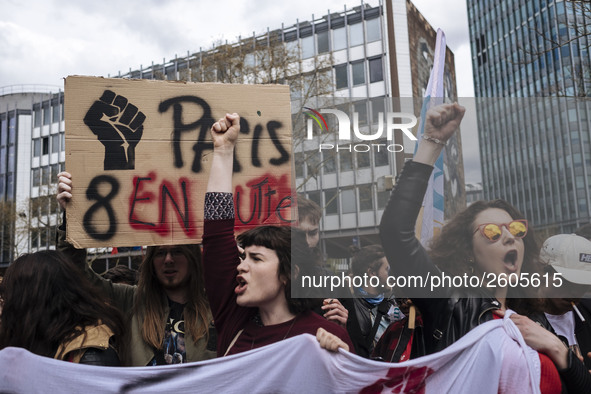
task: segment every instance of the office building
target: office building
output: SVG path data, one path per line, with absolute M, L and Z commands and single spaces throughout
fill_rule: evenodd
M 329 257 L 344 258 L 350 255 L 350 247 L 379 242 L 377 235 L 379 222 L 390 191 L 377 182 L 399 171 L 405 160 L 411 159 L 414 145 L 397 136 L 394 142 L 407 146 L 405 152 L 395 153 L 384 149 L 367 151 L 342 144 L 336 149 L 319 152 L 319 144 L 328 141 L 319 136 L 310 142 L 301 136 L 306 127 L 303 107 L 340 109 L 347 114 L 358 113 L 358 122 L 361 133 L 375 132 L 380 112 L 392 111 L 392 98 L 402 97 L 402 101 L 394 100 L 394 107 L 410 108 L 410 112 L 418 114 L 433 62 L 436 32 L 409 0 L 385 0 L 372 6 L 365 4 L 296 23 L 291 27 L 267 28 L 267 32 L 185 56 L 118 75 L 122 77 L 208 82 L 267 83 L 289 83 L 291 88 L 294 137 L 294 158 L 297 191 L 323 207 L 322 236 L 323 249 Z M 446 193 L 452 195 L 451 184 L 455 185 L 454 198 L 446 200 L 446 216 L 466 205 L 460 142 L 458 138 L 454 143 L 456 156 L 448 160 L 448 176 L 457 182 L 446 182 Z M 446 97 L 457 98 L 453 52 L 447 48 L 445 81 Z M 281 54 L 288 62 L 277 65 L 286 73 L 263 72 L 271 52 L 277 57 L 276 47 L 285 48 Z M 389 145 L 385 138 L 376 142 Z M 326 116 L 330 126 L 331 116 Z
M 576 227 L 591 220 L 591 154 L 588 97 L 590 93 L 590 52 L 591 36 L 577 36 L 580 27 L 591 25 L 588 3 L 557 0 L 504 0 L 496 1 L 467 0 L 475 93 L 480 108 L 478 116 L 484 195 L 485 199 L 500 198 L 506 199 L 519 208 L 535 227 L 547 235 L 572 232 Z
M 433 62 L 436 32 L 409 0 L 379 0 L 372 5 L 363 4 L 321 16 L 289 26 L 272 26 L 264 32 L 179 57 L 115 75 L 119 77 L 207 82 L 260 83 L 288 83 L 291 89 L 294 131 L 303 130 L 307 126 L 304 106 L 315 108 L 337 108 L 350 115 L 357 112 L 359 129 L 366 134 L 376 130 L 379 113 L 406 110 L 418 115 Z M 350 247 L 379 242 L 378 233 L 379 222 L 390 191 L 385 180 L 397 173 L 412 155 L 414 144 L 396 132 L 394 141 L 387 141 L 385 137 L 376 142 L 385 146 L 393 142 L 407 147 L 404 152 L 391 152 L 386 149 L 361 151 L 341 146 L 329 153 L 318 151 L 319 139 L 294 144 L 296 186 L 299 193 L 317 202 L 324 209 L 321 224 L 323 250 L 335 263 L 350 256 Z M 28 174 L 21 181 L 29 187 L 21 196 L 38 200 L 53 190 L 45 185 L 55 182 L 55 175 L 64 163 L 62 94 L 58 94 L 28 105 L 29 117 L 27 155 L 23 155 Z M 458 137 L 448 149 L 448 176 L 452 181 L 446 183 L 446 193 L 455 197 L 446 201 L 446 215 L 450 215 L 465 205 L 461 143 Z M 446 97 L 457 98 L 453 53 L 447 48 L 446 57 L 445 88 Z M 34 232 L 28 245 L 31 250 L 46 247 L 48 234 L 39 229 Z M 53 211 L 56 207 L 42 205 L 42 209 Z M 53 100 L 58 100 L 60 106 L 56 110 Z M 53 219 L 46 224 L 51 228 L 55 223 Z
M 2 223 L 0 230 L 0 266 L 5 266 L 16 256 L 22 253 L 52 247 L 54 242 L 52 238 L 55 232 L 57 207 L 55 197 L 57 174 L 62 167 L 65 157 L 64 148 L 63 93 L 59 92 L 59 88 L 35 85 L 6 86 L 0 90 L 0 200 Z

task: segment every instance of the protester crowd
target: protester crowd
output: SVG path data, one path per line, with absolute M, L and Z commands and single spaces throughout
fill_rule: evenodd
M 503 200 L 477 201 L 448 221 L 426 249 L 415 236 L 415 225 L 435 161 L 463 119 L 464 109 L 457 104 L 444 104 L 427 111 L 424 134 L 413 159 L 403 168 L 383 215 L 380 227 L 381 245 L 367 245 L 354 251 L 349 274 L 374 278 L 373 285 L 354 287 L 329 299 L 312 293 L 306 298 L 292 297 L 292 285 L 301 275 L 330 273 L 318 248 L 321 208 L 299 196 L 297 226 L 260 226 L 239 234 L 234 233 L 233 159 L 240 132 L 240 117 L 229 113 L 211 127 L 214 148 L 205 198 L 202 244 L 149 246 L 140 268 L 124 282 L 94 273 L 87 262 L 85 249 L 77 249 L 66 241 L 65 213 L 57 235 L 56 250 L 23 255 L 11 263 L 0 286 L 0 349 L 19 346 L 39 355 L 77 363 L 111 366 L 153 366 L 200 361 L 249 351 L 305 333 L 316 335 L 320 346 L 332 352 L 341 348 L 363 357 L 390 362 L 401 362 L 442 351 L 479 325 L 508 316 L 521 333 L 526 344 L 539 353 L 541 392 L 591 392 L 591 301 L 584 296 L 591 290 L 591 223 L 572 233 L 547 238 L 540 249 L 533 227 L 514 206 Z M 516 274 L 538 275 L 559 273 L 564 280 L 560 290 L 550 287 L 513 287 L 506 282 L 492 289 L 484 287 L 439 287 L 429 298 L 411 290 L 400 295 L 387 286 L 387 276 L 440 275 L 444 272 L 455 275 Z M 58 201 L 64 212 L 70 203 L 75 182 L 67 171 L 59 174 Z

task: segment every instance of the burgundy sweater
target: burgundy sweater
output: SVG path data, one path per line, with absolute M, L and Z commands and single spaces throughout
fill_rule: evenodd
M 235 354 L 274 343 L 287 338 L 306 333 L 314 335 L 319 327 L 339 337 L 353 350 L 353 345 L 345 328 L 327 320 L 315 313 L 310 311 L 300 313 L 292 320 L 276 325 L 264 326 L 256 322 L 257 308 L 242 307 L 237 304 L 234 290 L 237 285 L 236 277 L 239 260 L 238 252 L 234 234 L 234 212 L 232 195 L 228 193 L 207 193 L 205 201 L 205 216 L 203 240 L 203 259 L 205 284 L 218 336 L 217 341 L 218 356 L 223 356 L 233 339 L 239 331 L 244 330 L 227 354 Z

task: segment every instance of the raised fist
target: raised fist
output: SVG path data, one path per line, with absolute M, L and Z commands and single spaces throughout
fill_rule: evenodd
M 128 102 L 127 98 L 117 94 L 110 90 L 105 90 L 100 99 L 94 102 L 84 118 L 84 122 L 98 138 L 105 148 L 104 170 L 123 170 L 135 168 L 135 148 L 143 135 L 143 126 L 146 116 L 134 105 Z

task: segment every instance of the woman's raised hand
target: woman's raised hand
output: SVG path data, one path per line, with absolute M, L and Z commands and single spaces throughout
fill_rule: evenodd
M 228 114 L 223 118 L 220 119 L 212 125 L 211 132 L 214 145 L 214 150 L 218 151 L 223 150 L 232 150 L 236 143 L 240 129 L 240 116 L 236 113 Z
M 465 108 L 456 103 L 451 104 L 445 104 L 439 105 L 428 110 L 426 114 L 425 125 L 422 141 L 418 141 L 419 145 L 412 161 L 430 165 L 434 165 L 444 146 L 457 129 L 465 113 Z
M 436 106 L 428 110 L 426 114 L 426 121 L 424 131 L 425 137 L 430 138 L 428 137 L 434 138 L 444 143 L 448 141 L 457 129 L 465 113 L 465 108 L 456 103 L 451 104 L 444 104 Z

